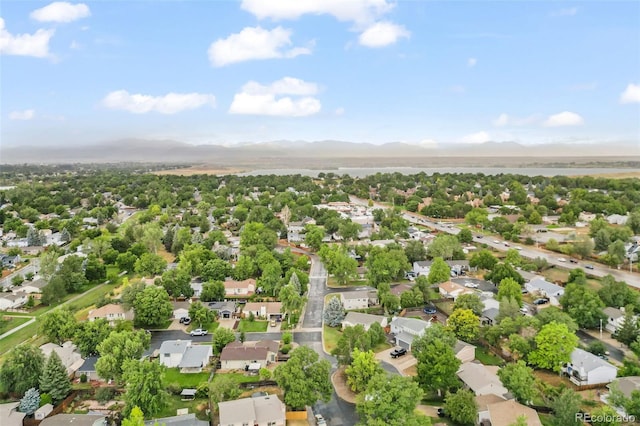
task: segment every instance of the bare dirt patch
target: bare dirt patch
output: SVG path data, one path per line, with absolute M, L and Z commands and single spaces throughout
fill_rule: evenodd
M 347 380 L 344 367 L 340 367 L 331 377 L 336 393 L 340 398 L 348 402 L 352 403 L 356 403 L 356 394 L 351 390 L 347 384 Z

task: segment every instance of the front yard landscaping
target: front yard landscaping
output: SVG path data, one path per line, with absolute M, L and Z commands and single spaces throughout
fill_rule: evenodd
M 324 347 L 326 351 L 330 353 L 337 345 L 337 343 L 341 335 L 340 329 L 324 325 L 323 335 Z
M 242 332 L 266 332 L 268 325 L 268 321 L 259 321 L 257 320 L 251 321 L 248 319 L 241 319 L 238 327 L 237 331 Z

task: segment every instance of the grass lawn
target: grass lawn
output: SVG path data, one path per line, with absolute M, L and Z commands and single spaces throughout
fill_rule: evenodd
M 85 293 L 80 296 L 76 299 L 66 305 L 72 311 L 78 311 L 84 308 L 89 307 L 95 304 L 98 300 L 107 295 L 117 287 L 120 285 L 116 283 L 114 284 L 109 284 L 93 286 L 87 289 L 86 289 Z
M 439 308 L 448 315 L 449 315 L 453 312 L 453 308 L 454 302 L 452 301 L 447 301 L 443 302 L 439 302 L 435 305 Z
M 342 333 L 338 328 L 334 328 L 324 324 L 323 337 L 325 350 L 330 353 L 337 345 L 337 343 Z
M 349 280 L 346 285 L 339 284 L 336 279 L 335 277 L 329 277 L 327 281 L 327 286 L 331 288 L 344 288 L 356 286 L 361 286 L 366 285 L 367 281 L 366 279 L 361 279 Z
M 29 326 L 25 327 L 10 335 L 0 340 L 0 355 L 7 353 L 13 348 L 24 342 L 32 343 L 39 346 L 47 342 L 45 336 L 37 336 L 39 326 L 37 321 Z
M 392 347 L 388 342 L 383 342 L 379 344 L 372 348 L 373 352 L 377 353 L 388 349 Z
M 242 331 L 247 332 L 266 332 L 268 325 L 268 321 L 250 321 L 247 319 L 241 319 L 237 331 L 242 332 Z
M 231 380 L 237 384 L 244 383 L 248 383 L 261 381 L 259 376 L 254 376 L 246 375 L 242 373 L 223 373 L 221 374 L 216 374 L 213 379 L 211 383 L 212 387 L 216 385 L 217 378 L 223 376 L 231 378 Z
M 560 281 L 566 283 L 568 279 L 569 275 L 569 271 L 561 269 L 554 268 L 550 268 L 542 272 L 542 274 L 548 281 L 553 282 Z
M 0 321 L 0 334 L 4 333 L 16 327 L 29 321 L 31 319 L 27 317 L 13 317 L 5 316 L 3 321 Z
M 182 401 L 180 396 L 171 395 L 168 399 L 168 403 L 163 408 L 155 417 L 171 417 L 176 415 L 176 409 L 188 408 L 189 413 L 195 413 L 198 419 L 208 421 L 209 419 L 206 413 L 206 409 L 208 408 L 208 403 L 207 399 L 197 399 L 190 401 Z
M 210 372 L 194 373 L 184 374 L 179 372 L 178 368 L 169 368 L 165 370 L 165 381 L 167 384 L 176 383 L 180 384 L 184 388 L 196 388 L 200 383 L 207 382 Z
M 501 358 L 492 354 L 486 349 L 482 347 L 476 347 L 476 359 L 480 361 L 483 365 L 501 366 L 505 364 L 505 361 Z

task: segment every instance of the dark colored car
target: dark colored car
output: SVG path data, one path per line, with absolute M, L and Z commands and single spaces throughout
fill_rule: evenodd
M 432 315 L 437 313 L 437 309 L 433 306 L 425 306 L 423 309 L 423 311 L 425 314 Z
M 576 264 L 579 262 L 575 259 L 571 259 L 573 258 L 569 259 L 569 262 L 572 263 Z
M 535 305 L 541 305 L 545 304 L 549 302 L 549 300 L 545 298 L 540 298 L 533 301 L 534 306 Z
M 179 322 L 183 324 L 187 324 L 186 325 L 190 324 L 191 320 L 189 317 L 183 317 L 181 318 L 180 318 Z
M 444 408 L 439 408 L 438 407 L 437 412 L 438 417 L 442 417 L 441 418 L 446 416 L 446 414 Z
M 404 348 L 395 348 L 390 354 L 391 358 L 397 358 L 401 356 L 403 356 L 407 354 L 407 350 Z

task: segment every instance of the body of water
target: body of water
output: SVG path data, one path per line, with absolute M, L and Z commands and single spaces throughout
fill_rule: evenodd
M 363 177 L 373 175 L 377 173 L 400 173 L 408 175 L 424 172 L 428 175 L 432 175 L 436 173 L 466 173 L 491 175 L 504 174 L 516 174 L 530 176 L 569 176 L 636 172 L 638 169 L 624 168 L 546 168 L 538 167 L 528 168 L 524 167 L 518 168 L 514 167 L 504 168 L 494 167 L 490 168 L 472 167 L 452 167 L 430 168 L 406 167 L 387 167 L 373 168 L 348 168 L 326 169 L 266 169 L 236 174 L 240 176 L 275 175 L 299 175 L 315 177 L 320 173 L 333 173 L 337 175 L 348 175 L 354 177 Z

